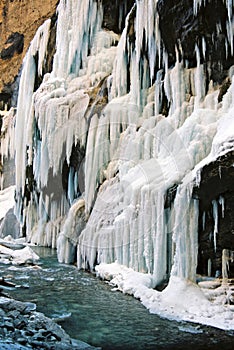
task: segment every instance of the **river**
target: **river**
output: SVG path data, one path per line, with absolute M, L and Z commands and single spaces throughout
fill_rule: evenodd
M 59 318 L 65 318 L 60 323 L 70 336 L 106 350 L 137 350 L 186 349 L 194 347 L 196 350 L 207 349 L 217 350 L 221 348 L 225 350 L 233 349 L 234 339 L 234 332 L 224 331 L 209 327 L 183 322 L 170 321 L 149 313 L 139 301 L 130 296 L 117 292 L 112 291 L 110 285 L 98 279 L 92 274 L 82 271 L 78 271 L 75 266 L 59 264 L 56 258 L 56 251 L 48 248 L 34 247 L 35 252 L 41 257 L 39 268 L 22 266 L 18 267 L 7 265 L 0 265 L 0 274 L 10 279 L 19 288 L 10 288 L 6 292 L 17 300 L 35 302 L 39 311 L 50 317 Z

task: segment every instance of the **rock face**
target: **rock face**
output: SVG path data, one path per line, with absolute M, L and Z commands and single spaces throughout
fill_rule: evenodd
M 41 24 L 55 13 L 56 7 L 58 0 L 51 0 L 43 3 L 39 0 L 32 1 L 2 0 L 0 4 L 0 77 L 1 75 L 0 83 L 0 109 L 4 108 L 5 103 L 10 107 L 12 94 L 15 88 L 15 82 L 19 72 L 24 57 L 30 43 L 34 36 L 36 31 Z
M 215 83 L 221 83 L 227 75 L 227 71 L 234 62 L 234 58 L 230 56 L 226 57 L 225 39 L 227 36 L 227 29 L 226 22 L 228 14 L 224 1 L 216 0 L 208 1 L 204 7 L 204 1 L 198 10 L 198 15 L 194 17 L 193 0 L 158 0 L 158 9 L 160 17 L 160 28 L 164 44 L 169 56 L 171 65 L 175 62 L 175 47 L 188 63 L 189 67 L 195 67 L 197 63 L 196 60 L 196 54 L 194 48 L 196 42 L 202 53 L 202 44 L 205 43 L 205 54 L 210 77 Z
M 112 1 L 106 0 L 102 0 L 103 6 L 103 13 L 104 11 L 103 20 L 103 28 L 114 31 L 116 33 L 121 34 L 124 28 L 125 24 L 125 20 L 126 16 L 129 12 L 135 2 L 134 0 L 122 0 L 118 1 L 116 0 Z
M 2 60 L 11 59 L 14 55 L 15 54 L 20 54 L 23 52 L 24 42 L 24 35 L 17 32 L 13 33 L 8 37 L 8 38 L 5 44 L 6 44 L 6 47 L 1 51 L 0 56 Z
M 232 151 L 230 153 L 214 162 L 204 167 L 201 174 L 201 182 L 199 188 L 194 188 L 194 196 L 199 199 L 199 245 L 198 268 L 198 272 L 202 274 L 207 274 L 208 264 L 209 258 L 211 262 L 211 275 L 221 274 L 222 268 L 222 253 L 224 249 L 232 251 L 234 250 L 234 218 L 233 214 L 234 200 L 234 170 L 233 166 L 234 160 L 234 155 Z M 217 203 L 217 209 L 218 231 L 216 235 L 216 248 L 214 245 L 214 234 L 215 220 L 214 207 Z M 230 277 L 234 277 L 234 262 L 230 258 L 229 265 L 229 273 Z

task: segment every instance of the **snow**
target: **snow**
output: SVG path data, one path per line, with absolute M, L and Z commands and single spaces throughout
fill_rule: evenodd
M 221 302 L 217 303 L 208 300 L 209 292 L 206 292 L 207 297 L 198 285 L 186 279 L 175 277 L 171 278 L 167 287 L 161 292 L 152 288 L 153 284 L 153 277 L 149 274 L 143 274 L 116 263 L 108 264 L 102 263 L 95 268 L 97 274 L 100 278 L 108 280 L 111 286 L 116 286 L 118 290 L 131 295 L 140 300 L 145 307 L 151 312 L 173 320 L 182 321 L 187 321 L 204 324 L 222 329 L 234 330 L 234 316 L 229 305 L 222 305 Z M 211 296 L 213 290 L 217 290 L 218 284 L 213 288 L 210 294 Z M 219 288 L 223 289 L 225 286 Z
M 0 220 L 4 218 L 9 209 L 13 208 L 15 204 L 14 196 L 15 194 L 15 186 L 12 186 L 0 191 Z
M 35 263 L 39 260 L 39 256 L 28 246 L 25 247 L 20 249 L 12 249 L 8 248 L 3 245 L 0 244 L 0 253 L 1 257 L 0 258 L 0 262 L 6 264 L 20 265 L 28 263 Z

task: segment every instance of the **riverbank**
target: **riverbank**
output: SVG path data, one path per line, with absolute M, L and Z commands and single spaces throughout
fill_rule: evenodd
M 62 327 L 42 313 L 36 311 L 36 304 L 28 302 L 21 302 L 10 298 L 0 297 L 0 349 L 13 350 L 13 349 L 24 350 L 28 349 L 67 350 L 91 350 L 97 349 L 83 342 L 73 339 L 64 331 Z

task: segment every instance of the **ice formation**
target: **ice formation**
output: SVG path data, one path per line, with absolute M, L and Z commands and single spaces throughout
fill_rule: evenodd
M 15 186 L 11 186 L 1 191 L 0 192 L 0 220 L 2 220 L 8 211 L 10 209 L 14 207 L 15 203 L 14 198 L 15 190 Z
M 41 76 L 49 38 L 50 20 L 39 28 L 25 58 L 20 84 L 15 131 L 16 169 L 16 213 L 24 228 L 27 239 L 33 243 L 57 247 L 59 261 L 69 263 L 77 260 L 78 267 L 93 270 L 95 265 L 107 266 L 114 262 L 133 270 L 145 280 L 133 294 L 144 299 L 144 304 L 148 305 L 147 299 L 156 301 L 160 299 L 151 288 L 169 279 L 167 296 L 170 300 L 170 291 L 179 288 L 185 291 L 184 280 L 195 282 L 198 250 L 198 200 L 193 197 L 193 186 L 199 186 L 201 169 L 204 165 L 233 150 L 234 81 L 222 101 L 218 103 L 219 90 L 208 81 L 203 62 L 206 55 L 206 42 L 202 39 L 202 53 L 195 44 L 197 67 L 188 69 L 177 48 L 177 58 L 174 66 L 169 67 L 168 54 L 164 48 L 160 34 L 156 0 L 137 1 L 126 18 L 125 27 L 120 37 L 111 31 L 102 29 L 103 10 L 101 2 L 93 1 L 61 0 L 58 9 L 56 52 L 52 72 L 45 75 L 39 88 L 34 92 L 35 76 Z M 233 26 L 232 1 L 225 0 L 228 11 L 227 26 L 227 52 L 233 53 Z M 213 201 L 214 227 L 213 237 L 215 248 L 218 231 L 218 201 Z M 135 43 L 129 39 L 130 19 L 135 14 Z M 206 1 L 194 1 L 194 16 Z M 170 189 L 174 189 L 174 200 L 168 200 Z M 127 282 L 131 289 L 136 277 Z M 223 215 L 225 211 L 224 201 L 220 199 Z M 233 317 L 228 324 L 228 328 L 233 328 Z M 193 295 L 200 295 L 196 288 Z M 204 300 L 204 311 L 208 304 Z

